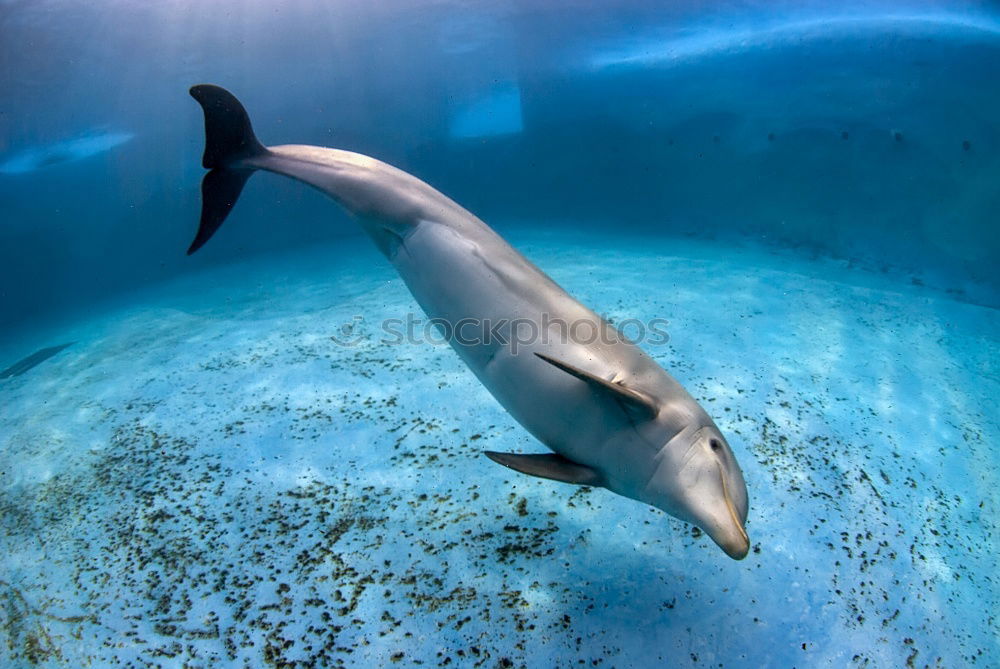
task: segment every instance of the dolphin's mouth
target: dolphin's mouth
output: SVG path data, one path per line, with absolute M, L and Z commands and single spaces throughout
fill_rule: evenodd
M 727 532 L 725 537 L 717 537 L 710 535 L 717 544 L 732 558 L 736 560 L 742 560 L 748 554 L 750 546 L 749 538 L 732 501 L 724 475 L 720 465 L 719 473 L 726 507 L 732 522 L 732 526 L 736 529 L 735 533 Z

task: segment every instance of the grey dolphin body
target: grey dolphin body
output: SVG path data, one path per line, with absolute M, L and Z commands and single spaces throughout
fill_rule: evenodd
M 299 145 L 264 147 L 256 139 L 243 106 L 225 90 L 208 84 L 192 87 L 191 94 L 203 106 L 206 124 L 205 174 L 201 225 L 189 253 L 200 248 L 224 221 L 251 172 L 261 169 L 289 176 L 321 190 L 351 212 L 397 270 L 426 314 L 454 325 L 518 320 L 557 329 L 514 350 L 495 339 L 467 337 L 451 342 L 462 359 L 512 416 L 554 453 L 530 455 L 487 452 L 494 461 L 524 473 L 565 482 L 598 486 L 646 503 L 702 528 L 733 559 L 745 558 L 750 544 L 744 529 L 749 504 L 743 476 L 729 446 L 711 418 L 673 377 L 591 310 L 580 304 L 476 217 L 419 179 L 373 158 L 341 150 Z M 580 343 L 566 336 L 562 324 L 584 324 L 603 335 L 596 342 Z

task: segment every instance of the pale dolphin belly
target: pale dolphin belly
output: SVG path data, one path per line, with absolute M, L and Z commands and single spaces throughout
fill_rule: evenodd
M 564 336 L 574 324 L 581 334 L 602 333 L 606 338 L 618 333 L 604 320 L 560 289 L 554 282 L 485 225 L 463 224 L 459 229 L 438 222 L 421 221 L 410 229 L 389 258 L 429 319 L 442 319 L 454 328 L 465 322 L 464 332 L 452 331 L 451 343 L 462 359 L 500 403 L 533 435 L 554 451 L 583 463 L 599 460 L 608 425 L 606 413 L 595 408 L 591 389 L 552 366 L 541 364 L 531 353 L 538 351 L 578 363 L 613 362 L 616 369 L 661 371 L 637 347 L 627 342 L 595 342 L 584 346 Z M 490 328 L 499 323 L 521 323 L 520 338 L 515 341 L 510 328 L 499 329 L 507 341 L 483 341 Z M 540 326 L 544 321 L 553 323 L 544 339 Z M 567 411 L 574 403 L 591 411 Z M 488 253 L 481 252 L 483 243 L 488 244 Z

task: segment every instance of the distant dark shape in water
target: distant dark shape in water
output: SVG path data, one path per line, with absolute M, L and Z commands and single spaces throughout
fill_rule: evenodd
M 60 142 L 27 148 L 9 157 L 0 164 L 0 173 L 9 174 L 18 174 L 27 173 L 83 159 L 106 152 L 132 139 L 134 134 L 126 132 L 112 132 L 92 130 Z
M 193 86 L 190 94 L 203 106 L 207 140 L 202 164 L 209 170 L 202 183 L 203 208 L 199 229 L 188 253 L 198 250 L 219 229 L 253 171 L 264 170 L 295 178 L 324 192 L 351 213 L 397 270 L 429 318 L 452 325 L 451 345 L 507 412 L 553 452 L 532 454 L 486 452 L 493 461 L 521 473 L 579 485 L 598 486 L 651 505 L 701 528 L 733 559 L 744 559 L 751 545 L 744 527 L 749 504 L 743 475 L 728 444 L 710 416 L 670 374 L 599 315 L 579 303 L 479 219 L 416 177 L 368 156 L 341 150 L 302 145 L 264 146 L 255 137 L 246 110 L 232 94 L 214 85 Z M 524 331 L 522 325 L 533 325 L 536 336 L 513 338 Z M 552 330 L 565 323 L 569 337 Z
M 0 374 L 0 379 L 5 379 L 21 375 L 73 345 L 75 341 L 60 345 L 44 348 L 30 355 L 4 370 Z
M 51 166 L 67 162 L 73 161 L 73 154 L 65 150 L 54 150 L 46 155 L 43 155 L 38 162 L 38 168 Z
M 962 143 L 962 147 L 964 151 L 970 151 L 972 147 L 970 141 L 965 139 Z

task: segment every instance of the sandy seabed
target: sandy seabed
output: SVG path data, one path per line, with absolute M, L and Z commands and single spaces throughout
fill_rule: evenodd
M 509 238 L 577 298 L 614 320 L 668 318 L 670 343 L 645 348 L 699 399 L 726 433 L 748 481 L 752 550 L 746 561 L 732 562 L 697 529 L 610 492 L 523 477 L 490 462 L 480 452 L 545 450 L 505 413 L 447 346 L 384 343 L 378 323 L 418 309 L 392 268 L 362 239 L 275 260 L 238 265 L 186 277 L 86 317 L 0 340 L 1 361 L 13 362 L 39 348 L 74 341 L 72 346 L 21 375 L 0 382 L 0 651 L 8 666 L 513 666 L 870 666 L 994 666 L 1000 654 L 999 470 L 1000 313 L 951 300 L 946 294 L 849 269 L 843 264 L 697 242 L 514 232 Z M 354 324 L 354 346 L 337 345 L 344 323 Z

